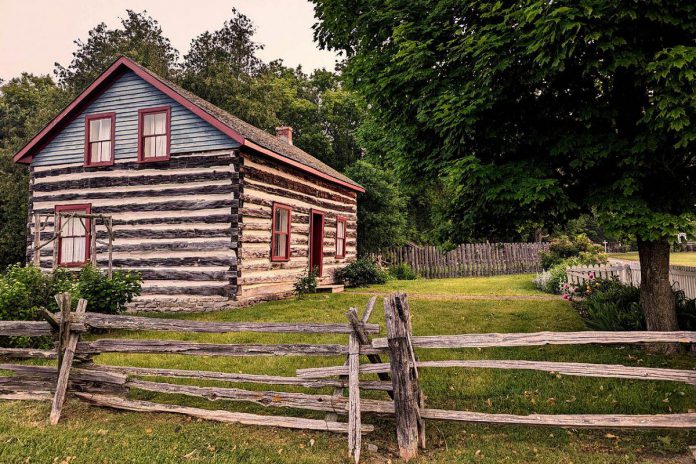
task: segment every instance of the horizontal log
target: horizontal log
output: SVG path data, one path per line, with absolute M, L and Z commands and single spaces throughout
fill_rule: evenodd
M 195 215 L 189 216 L 182 216 L 168 217 L 156 216 L 134 219 L 123 219 L 113 218 L 113 226 L 121 226 L 126 225 L 130 226 L 137 225 L 172 224 L 189 224 L 193 223 L 212 224 L 236 224 L 238 216 L 234 214 L 213 214 L 202 216 Z M 48 220 L 44 220 L 45 216 L 42 219 L 41 225 L 49 228 L 53 227 L 52 212 Z M 29 227 L 34 227 L 33 220 L 27 223 Z
M 294 181 L 284 176 L 264 171 L 251 166 L 244 166 L 245 183 L 248 180 L 261 182 L 282 188 L 282 192 L 287 192 L 292 191 L 307 195 L 311 197 L 316 197 L 324 199 L 343 202 L 347 203 L 351 202 L 355 202 L 355 198 L 349 198 L 336 193 L 329 192 L 315 188 L 307 183 Z M 260 184 L 252 183 L 255 188 Z M 275 194 L 280 192 L 271 192 Z
M 86 176 L 80 179 L 48 181 L 35 183 L 32 187 L 33 191 L 51 192 L 60 190 L 81 189 L 114 187 L 156 185 L 159 184 L 189 184 L 208 181 L 214 181 L 229 180 L 233 178 L 232 173 L 226 169 L 200 173 L 188 173 L 184 171 L 177 173 L 158 175 L 116 176 L 100 177 Z
M 529 361 L 521 360 L 447 360 L 445 361 L 420 361 L 415 365 L 419 368 L 479 368 L 502 369 L 536 370 L 574 376 L 618 378 L 649 380 L 676 381 L 696 385 L 696 370 L 685 370 L 598 364 L 562 362 Z M 347 375 L 347 366 L 334 366 L 323 368 L 310 368 L 298 370 L 296 375 L 303 378 L 322 378 L 343 375 Z M 360 373 L 389 373 L 391 369 L 388 363 L 361 365 Z
M 338 356 L 347 354 L 347 347 L 343 345 L 317 344 L 294 344 L 262 345 L 240 344 L 214 344 L 169 340 L 142 340 L 120 339 L 102 339 L 90 342 L 82 342 L 78 344 L 77 353 L 82 354 L 94 354 L 106 352 L 174 354 L 212 356 L 254 356 L 258 355 L 285 356 Z M 366 354 L 376 352 L 370 346 L 361 346 L 361 353 Z
M 85 368 L 71 368 L 70 380 L 75 381 L 105 383 L 117 385 L 124 385 L 127 380 L 127 375 L 118 372 Z M 50 366 L 40 366 L 0 363 L 0 370 L 8 371 L 23 379 L 43 380 L 55 382 L 57 379 L 57 368 Z
M 204 228 L 184 229 L 150 229 L 145 227 L 141 229 L 131 230 L 126 230 L 114 228 L 114 240 L 134 238 L 141 239 L 161 239 L 176 238 L 180 239 L 189 238 L 204 238 L 231 237 L 232 233 L 236 233 L 237 229 L 229 227 L 221 227 L 213 229 Z M 52 230 L 47 232 L 41 232 L 41 241 L 52 239 L 55 234 Z M 108 234 L 106 231 L 100 230 L 97 233 L 97 240 L 108 240 Z
M 287 333 L 346 334 L 351 332 L 352 328 L 351 324 L 334 323 L 286 322 L 207 322 L 120 315 L 112 315 L 96 313 L 86 313 L 85 322 L 88 326 L 99 329 L 144 330 L 151 330 L 185 332 L 211 333 L 248 332 Z M 364 330 L 369 333 L 379 333 L 380 327 L 376 324 L 364 324 Z
M 251 402 L 266 407 L 282 407 L 340 413 L 347 413 L 348 402 L 346 398 L 340 396 L 271 391 L 253 391 L 235 388 L 217 387 L 203 387 L 136 380 L 129 380 L 126 385 L 132 388 L 161 393 L 176 394 L 205 398 L 211 401 L 221 400 Z M 374 400 L 367 400 L 366 408 L 374 412 L 388 412 L 390 402 Z
M 25 358 L 48 359 L 53 359 L 57 358 L 55 350 L 49 350 L 29 348 L 6 348 L 0 347 L 0 356 L 4 357 L 13 358 Z
M 88 368 L 100 371 L 120 373 L 130 375 L 197 379 L 222 381 L 234 383 L 246 383 L 301 386 L 307 388 L 322 388 L 326 387 L 347 388 L 348 384 L 347 380 L 321 379 L 304 379 L 295 377 L 219 372 L 188 370 L 118 366 L 99 366 L 95 365 Z M 359 384 L 361 389 L 369 390 L 390 391 L 392 387 L 390 382 L 370 381 L 363 381 Z
M 237 187 L 231 184 L 225 185 L 214 185 L 198 184 L 194 187 L 184 187 L 156 189 L 151 189 L 120 191 L 108 191 L 86 192 L 79 191 L 54 195 L 38 196 L 34 196 L 34 201 L 41 202 L 52 202 L 57 203 L 66 201 L 79 200 L 89 201 L 99 199 L 124 199 L 145 198 L 194 196 L 199 195 L 232 193 L 237 191 Z
M 188 295 L 211 296 L 231 296 L 233 293 L 230 285 L 212 286 L 187 286 L 182 284 L 178 284 L 172 287 L 168 286 L 151 286 L 143 287 L 142 292 L 143 295 L 150 295 L 154 294 L 165 295 Z
M 133 171 L 146 169 L 149 170 L 163 170 L 172 171 L 176 169 L 205 168 L 207 167 L 228 166 L 233 163 L 233 155 L 229 153 L 220 154 L 215 153 L 192 156 L 178 156 L 174 155 L 171 159 L 165 162 L 152 163 L 128 162 L 118 162 L 110 166 L 91 167 L 83 165 L 32 171 L 32 176 L 37 179 L 48 177 L 54 177 L 59 175 L 88 173 L 96 171 L 103 172 Z
M 98 206 L 93 206 L 91 209 L 92 214 L 110 214 L 126 212 L 142 212 L 165 211 L 192 211 L 204 209 L 231 208 L 236 206 L 237 200 L 230 198 L 231 199 L 211 200 L 179 200 L 145 203 L 125 203 L 116 205 Z M 32 213 L 49 214 L 53 214 L 53 208 L 39 208 L 33 210 Z
M 154 269 L 147 269 L 139 271 L 143 280 L 171 280 L 194 281 L 221 281 L 229 279 L 232 275 L 232 271 L 199 271 L 193 270 L 189 271 L 179 270 L 170 270 L 164 269 L 160 270 Z
M 116 268 L 134 268 L 137 272 L 137 268 L 179 267 L 185 267 L 189 266 L 194 267 L 198 266 L 213 267 L 230 267 L 236 263 L 236 258 L 232 257 L 224 258 L 202 257 L 184 257 L 180 258 L 150 258 L 134 259 L 118 258 L 113 260 L 113 266 Z M 41 267 L 50 268 L 51 264 L 50 260 L 41 260 Z M 103 266 L 108 266 L 108 260 L 99 259 L 97 264 Z
M 50 325 L 44 321 L 0 321 L 0 336 L 48 336 L 53 334 L 53 331 Z
M 113 396 L 76 393 L 77 397 L 91 404 L 117 409 L 139 412 L 159 412 L 181 414 L 202 419 L 230 423 L 238 423 L 248 425 L 255 425 L 325 431 L 347 433 L 348 428 L 346 423 L 330 422 L 323 420 L 276 416 L 269 416 L 244 413 L 186 407 L 142 401 L 129 400 Z M 362 429 L 363 433 L 375 430 L 371 425 L 363 425 Z
M 53 401 L 53 393 L 47 390 L 45 391 L 16 391 L 0 392 L 0 400 L 19 401 L 24 401 L 28 400 L 35 401 Z
M 292 207 L 294 213 L 295 211 L 306 214 L 310 213 L 312 207 L 316 207 L 327 210 L 338 211 L 354 217 L 357 208 L 354 203 L 335 204 L 319 200 L 315 197 L 306 197 L 302 195 L 289 193 L 284 195 L 278 195 L 279 199 Z M 253 184 L 246 188 L 241 196 L 245 203 L 251 203 L 262 206 L 273 207 L 273 201 L 259 196 L 253 190 L 258 188 L 261 192 L 271 190 L 257 184 Z M 303 206 L 289 199 L 298 199 L 304 203 L 309 203 L 311 207 Z
M 683 331 L 669 332 L 652 332 L 646 331 L 620 332 L 585 331 L 587 332 L 548 332 L 526 333 L 502 333 L 418 336 L 412 337 L 413 346 L 420 348 L 457 348 L 480 347 L 501 347 L 551 345 L 604 344 L 631 344 L 654 343 L 696 343 L 696 332 Z M 387 338 L 379 338 L 372 341 L 373 348 L 387 348 Z
M 473 423 L 479 423 L 505 425 L 530 425 L 566 428 L 606 428 L 617 429 L 628 428 L 647 429 L 651 428 L 664 429 L 691 429 L 696 428 L 696 413 L 644 415 L 594 414 L 568 414 L 554 415 L 532 414 L 528 415 L 494 414 L 463 411 L 454 411 L 424 408 L 419 410 L 421 417 L 426 419 L 451 420 Z

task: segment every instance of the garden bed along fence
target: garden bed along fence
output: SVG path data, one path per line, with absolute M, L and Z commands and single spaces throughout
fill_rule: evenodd
M 381 330 L 379 326 L 368 322 L 377 298 L 370 300 L 362 316 L 352 307 L 347 313 L 347 323 L 201 322 L 131 316 L 113 316 L 86 312 L 88 302 L 82 299 L 72 313 L 69 294 L 60 294 L 56 297 L 62 312 L 56 315 L 43 311 L 46 321 L 0 321 L 0 336 L 54 336 L 57 340 L 56 349 L 0 348 L 0 357 L 32 359 L 57 359 L 57 367 L 2 362 L 0 371 L 9 371 L 12 376 L 0 376 L 0 400 L 52 400 L 50 424 L 58 424 L 66 395 L 70 393 L 82 400 L 98 406 L 141 412 L 166 412 L 225 422 L 337 432 L 348 434 L 348 454 L 359 462 L 362 434 L 372 431 L 373 427 L 362 422 L 363 413 L 394 415 L 397 441 L 401 457 L 408 460 L 425 446 L 425 420 L 450 420 L 474 423 L 532 425 L 578 428 L 654 428 L 681 429 L 696 428 L 696 413 L 641 415 L 598 414 L 532 415 L 495 414 L 430 408 L 425 405 L 426 396 L 419 386 L 420 373 L 423 369 L 460 367 L 471 368 L 539 370 L 574 376 L 606 377 L 673 381 L 696 385 L 696 371 L 581 363 L 516 360 L 465 360 L 419 361 L 415 350 L 548 345 L 663 343 L 696 343 L 696 332 L 582 332 L 496 333 L 425 336 L 413 336 L 408 301 L 405 295 L 395 294 L 384 299 L 386 338 L 370 339 Z M 285 376 L 122 366 L 97 365 L 91 362 L 94 356 L 104 352 L 170 354 L 210 356 L 341 356 L 346 360 L 339 366 L 299 369 L 294 376 Z M 109 329 L 212 333 L 249 332 L 319 334 L 346 334 L 348 344 L 216 344 L 174 340 L 112 339 L 80 340 L 81 334 Z M 253 414 L 132 400 L 126 396 L 130 389 L 222 400 L 250 402 L 269 407 L 284 407 L 326 412 L 325 419 Z M 276 391 L 260 391 L 226 387 L 207 387 L 143 380 L 139 377 L 189 378 L 228 382 L 302 386 L 308 388 L 333 388 L 333 394 L 316 394 Z M 385 399 L 361 399 L 360 390 L 384 391 Z M 364 380 L 368 374 L 378 375 L 374 380 Z M 337 420 L 339 415 L 347 415 L 347 422 Z M 363 355 L 370 363 L 361 363 Z

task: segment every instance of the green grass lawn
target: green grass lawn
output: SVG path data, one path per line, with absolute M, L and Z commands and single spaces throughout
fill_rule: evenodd
M 345 435 L 214 423 L 173 415 L 118 412 L 91 407 L 69 399 L 58 427 L 47 426 L 50 404 L 25 402 L 0 402 L 0 463 L 202 462 L 211 463 L 308 463 L 349 462 Z M 696 407 L 696 388 L 680 383 L 571 377 L 539 372 L 459 369 L 422 369 L 421 384 L 429 407 L 496 413 L 658 413 L 685 412 Z M 696 433 L 665 431 L 591 431 L 509 426 L 489 426 L 426 421 L 428 448 L 416 463 L 474 462 L 565 463 L 687 462 L 687 446 L 696 444 Z M 366 289 L 381 292 L 398 287 L 410 293 L 415 335 L 428 335 L 476 332 L 583 331 L 583 323 L 566 301 L 495 300 L 455 300 L 418 298 L 419 293 L 535 295 L 533 288 L 525 283 L 531 276 L 401 282 Z M 629 347 L 566 346 L 495 349 L 419 350 L 420 359 L 529 359 L 608 363 L 693 369 L 695 358 L 683 355 L 668 359 Z M 363 294 L 347 293 L 265 303 L 243 309 L 197 315 L 179 315 L 174 317 L 210 321 L 345 321 L 345 311 L 351 306 L 363 308 L 369 297 Z M 299 368 L 342 364 L 342 358 L 292 357 L 238 358 L 110 354 L 98 356 L 98 363 L 291 375 Z M 138 337 L 238 343 L 346 342 L 346 335 L 203 334 L 141 332 Z M 397 462 L 393 420 L 366 413 L 362 422 L 375 425 L 376 431 L 364 437 L 363 442 L 377 445 L 378 452 L 363 451 L 363 463 Z M 131 391 L 132 398 L 264 414 L 272 412 L 258 405 Z M 277 408 L 277 414 L 322 418 L 322 413 Z M 372 322 L 384 323 L 380 304 L 375 310 Z M 223 383 L 180 380 L 171 382 L 232 386 Z M 365 392 L 366 397 L 386 399 L 384 392 Z M 271 389 L 267 386 L 239 384 L 244 389 Z M 284 391 L 310 391 L 301 388 L 274 387 Z M 131 337 L 135 334 L 113 333 L 108 337 Z
M 677 265 L 696 266 L 696 252 L 674 252 L 670 254 L 670 264 Z M 609 254 L 609 257 L 614 258 L 635 261 L 639 260 L 638 252 L 631 252 L 627 253 L 617 253 Z

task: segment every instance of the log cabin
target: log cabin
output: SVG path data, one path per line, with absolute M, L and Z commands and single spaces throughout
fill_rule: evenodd
M 58 266 L 77 268 L 88 263 L 141 272 L 144 292 L 131 304 L 131 310 L 182 311 L 211 310 L 288 296 L 296 279 L 310 267 L 319 271 L 319 284 L 330 290 L 335 270 L 356 259 L 357 193 L 365 191 L 360 185 L 293 145 L 291 127 L 277 127 L 275 136 L 253 126 L 151 72 L 128 58 L 120 57 L 13 157 L 15 162 L 30 165 L 29 216 L 27 231 L 27 260 L 49 270 Z M 106 215 L 113 225 L 111 233 L 91 225 L 97 215 Z M 103 243 L 107 234 L 112 241 L 107 250 Z

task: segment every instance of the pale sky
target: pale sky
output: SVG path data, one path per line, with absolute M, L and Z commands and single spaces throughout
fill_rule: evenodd
M 183 56 L 188 50 L 191 40 L 200 33 L 219 29 L 225 20 L 231 17 L 231 8 L 235 7 L 252 20 L 256 27 L 255 41 L 264 44 L 266 48 L 257 55 L 266 62 L 281 57 L 288 66 L 302 65 L 306 72 L 323 67 L 333 71 L 336 59 L 335 53 L 320 50 L 313 41 L 311 28 L 314 23 L 313 4 L 304 0 L 0 0 L 0 78 L 6 80 L 25 71 L 37 74 L 52 74 L 55 61 L 67 66 L 71 60 L 75 39 L 86 40 L 88 31 L 102 21 L 112 28 L 120 26 L 119 17 L 124 17 L 126 8 L 138 11 L 146 10 L 160 24 L 164 33 Z

